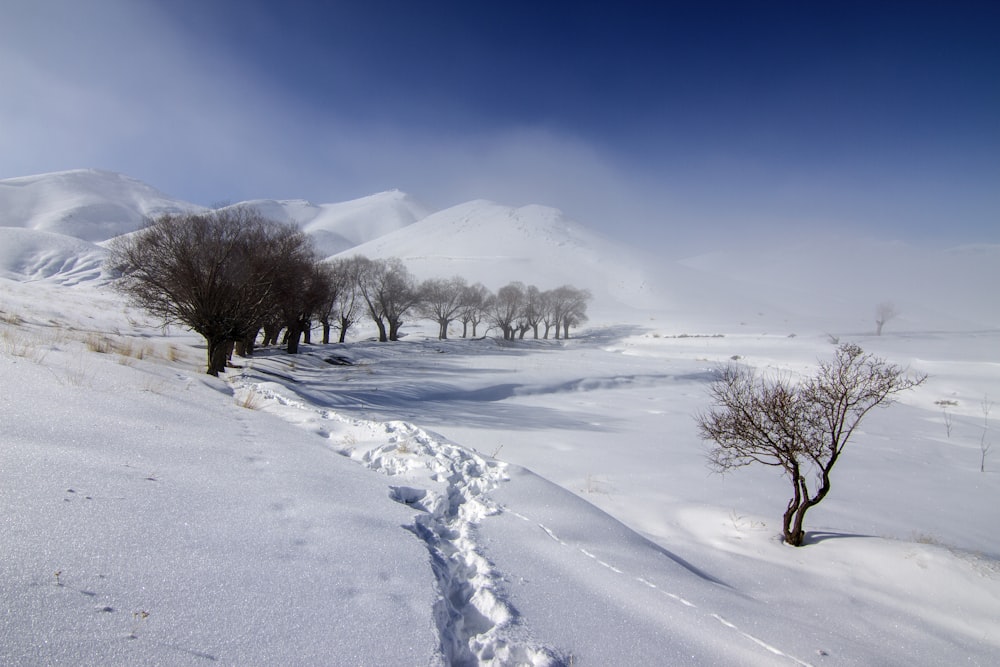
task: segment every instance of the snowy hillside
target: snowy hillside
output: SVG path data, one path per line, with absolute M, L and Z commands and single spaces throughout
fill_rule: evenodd
M 426 216 L 430 212 L 411 197 L 399 191 L 388 191 L 344 202 L 318 205 L 302 200 L 253 200 L 242 202 L 238 206 L 250 206 L 258 210 L 267 218 L 286 223 L 294 222 L 313 238 L 321 256 L 329 256 L 403 228 Z
M 0 276 L 22 281 L 47 280 L 68 284 L 101 278 L 106 254 L 104 249 L 86 241 L 56 233 L 13 227 L 0 227 Z
M 123 175 L 99 170 L 84 169 L 0 180 L 0 227 L 18 227 L 57 233 L 95 243 L 139 229 L 146 218 L 164 214 L 202 210 L 199 206 L 171 198 L 146 184 Z
M 556 209 L 535 205 L 513 208 L 478 199 L 430 215 L 412 225 L 354 248 L 348 254 L 360 254 L 375 258 L 399 257 L 420 278 L 461 276 L 470 282 L 481 282 L 493 291 L 511 281 L 520 281 L 547 289 L 569 284 L 590 289 L 594 294 L 595 309 L 605 311 L 624 306 L 633 310 L 653 308 L 657 302 L 642 261 L 637 261 L 637 251 L 629 249 L 612 239 L 600 236 L 566 217 Z

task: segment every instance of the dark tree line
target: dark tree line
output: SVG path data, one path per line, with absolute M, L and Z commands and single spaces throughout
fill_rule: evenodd
M 253 209 L 236 207 L 198 214 L 160 216 L 138 232 L 118 238 L 110 245 L 109 269 L 120 276 L 115 287 L 133 303 L 168 323 L 183 324 L 206 338 L 208 374 L 219 375 L 232 352 L 249 357 L 262 330 L 264 344 L 277 344 L 280 333 L 289 353 L 296 353 L 303 336 L 308 343 L 313 321 L 322 325 L 323 343 L 329 343 L 333 329 L 339 330 L 339 341 L 343 343 L 350 328 L 366 315 L 377 326 L 379 341 L 397 341 L 406 316 L 436 321 L 441 339 L 447 338 L 450 324 L 461 321 L 462 337 L 475 336 L 482 325 L 497 329 L 507 340 L 524 337 L 531 330 L 534 338 L 569 337 L 570 329 L 586 322 L 590 292 L 569 285 L 546 291 L 514 281 L 493 293 L 481 284 L 468 285 L 462 277 L 417 281 L 398 258 L 374 259 L 356 256 L 319 262 L 310 238 L 294 225 L 269 221 Z

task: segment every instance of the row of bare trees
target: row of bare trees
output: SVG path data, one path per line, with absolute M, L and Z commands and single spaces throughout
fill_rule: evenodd
M 568 338 L 570 329 L 587 321 L 587 305 L 591 297 L 589 291 L 567 285 L 543 292 L 535 286 L 512 282 L 493 293 L 480 283 L 469 284 L 460 276 L 445 279 L 435 278 L 418 282 L 399 259 L 370 259 L 360 255 L 324 262 L 324 269 L 334 277 L 326 304 L 316 314 L 323 327 L 324 343 L 329 342 L 331 328 L 339 328 L 342 343 L 350 327 L 366 314 L 377 327 L 380 341 L 397 341 L 404 317 L 412 316 L 436 322 L 440 339 L 446 339 L 451 323 L 462 323 L 462 337 L 476 337 L 482 324 L 498 329 L 505 339 L 523 338 L 531 330 L 534 338 Z
M 462 337 L 475 336 L 481 324 L 497 328 L 505 339 L 523 338 L 529 330 L 536 337 L 568 337 L 571 328 L 586 322 L 590 292 L 569 286 L 546 291 L 515 281 L 492 293 L 480 283 L 469 285 L 462 277 L 417 281 L 399 259 L 373 259 L 357 256 L 319 262 L 309 237 L 293 225 L 273 222 L 252 209 L 235 207 L 198 214 L 160 216 L 138 232 L 118 238 L 110 247 L 108 268 L 119 277 L 115 287 L 133 303 L 168 323 L 183 324 L 206 338 L 208 374 L 217 375 L 225 369 L 229 354 L 250 355 L 262 329 L 264 344 L 275 344 L 281 331 L 289 353 L 296 353 L 303 335 L 308 342 L 313 321 L 321 322 L 324 342 L 329 344 L 332 330 L 339 329 L 339 341 L 343 343 L 350 328 L 366 315 L 376 325 L 380 342 L 398 340 L 405 316 L 429 319 L 439 324 L 439 338 L 447 338 L 450 324 L 462 322 Z

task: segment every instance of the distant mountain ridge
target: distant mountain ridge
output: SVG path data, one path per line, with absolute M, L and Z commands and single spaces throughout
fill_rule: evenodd
M 0 180 L 0 227 L 18 227 L 61 234 L 93 243 L 98 243 L 119 235 L 139 229 L 147 218 L 169 213 L 185 213 L 207 209 L 169 196 L 143 182 L 118 173 L 92 169 L 75 170 Z
M 553 208 L 537 205 L 511 207 L 479 199 L 434 212 L 396 189 L 344 202 L 317 205 L 304 200 L 250 200 L 233 206 L 252 206 L 271 219 L 297 224 L 313 238 L 322 257 L 350 254 L 401 258 L 418 278 L 461 276 L 494 290 L 514 280 L 549 289 L 565 284 L 588 288 L 594 293 L 591 312 L 594 322 L 631 322 L 683 333 L 711 330 L 782 331 L 796 321 L 815 331 L 871 331 L 874 305 L 883 301 L 894 301 L 901 314 L 888 330 L 1000 328 L 1000 305 L 991 292 L 1000 275 L 1000 244 L 971 245 L 956 248 L 920 249 L 908 243 L 867 241 L 831 232 L 831 238 L 779 239 L 758 248 L 724 248 L 707 239 L 708 253 L 681 262 L 656 255 L 663 248 L 635 248 L 591 230 Z M 41 280 L 69 285 L 110 279 L 101 271 L 107 240 L 139 229 L 150 216 L 210 210 L 169 196 L 138 180 L 112 172 L 84 169 L 0 180 L 0 277 L 18 281 Z

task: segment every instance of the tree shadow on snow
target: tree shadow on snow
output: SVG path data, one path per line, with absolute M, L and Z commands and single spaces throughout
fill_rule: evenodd
M 849 533 L 844 533 L 828 531 L 806 531 L 803 542 L 803 546 L 819 544 L 825 541 L 829 540 L 849 538 L 873 538 L 873 535 Z

